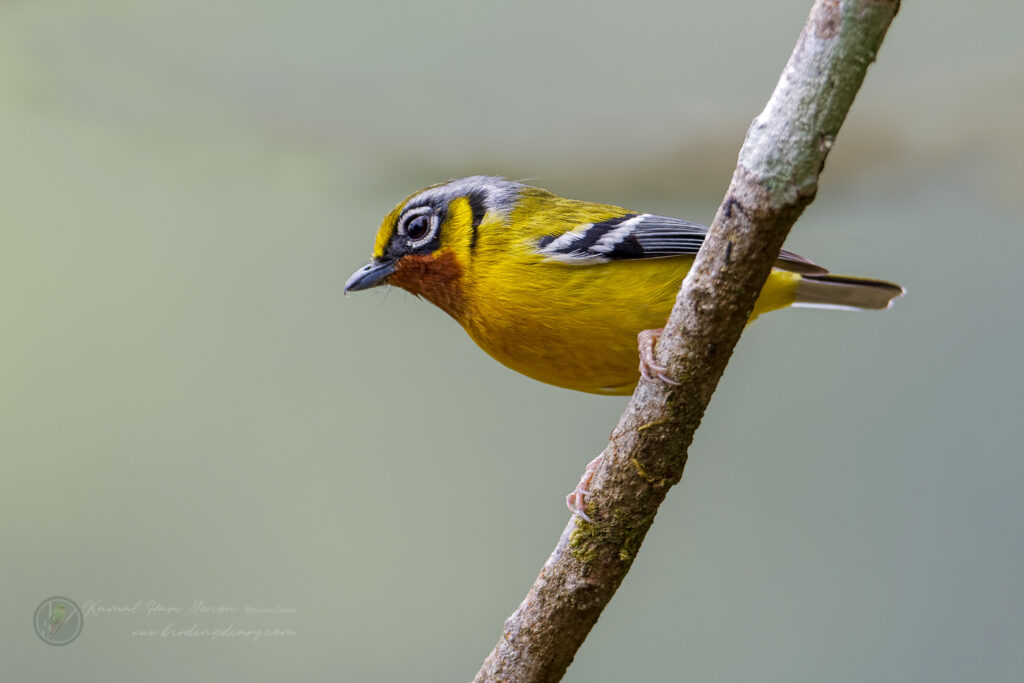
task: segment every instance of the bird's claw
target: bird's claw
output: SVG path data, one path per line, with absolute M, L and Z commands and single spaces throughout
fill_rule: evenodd
M 588 487 L 603 458 L 603 454 L 593 459 L 586 467 L 579 483 L 572 493 L 568 494 L 566 498 L 566 503 L 568 508 L 571 513 L 578 516 L 587 522 L 593 523 L 593 520 L 585 513 L 585 497 L 591 494 L 587 487 Z
M 680 386 L 679 382 L 667 376 L 667 368 L 657 363 L 655 357 L 655 346 L 664 328 L 641 331 L 638 335 L 639 369 L 641 376 L 646 380 L 652 380 L 656 378 L 671 386 Z

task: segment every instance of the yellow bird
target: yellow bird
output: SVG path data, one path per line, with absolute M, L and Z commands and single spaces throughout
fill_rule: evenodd
M 538 381 L 585 392 L 614 395 L 631 393 L 641 376 L 673 382 L 654 361 L 653 345 L 667 318 L 683 279 L 703 241 L 708 228 L 684 220 L 631 211 L 615 206 L 567 199 L 544 190 L 497 177 L 473 176 L 430 186 L 401 201 L 384 219 L 377 234 L 372 260 L 349 277 L 344 291 L 357 291 L 385 284 L 400 287 L 437 305 L 455 319 L 484 351 L 506 366 Z M 896 284 L 875 280 L 835 276 L 807 259 L 782 250 L 750 316 L 788 306 L 857 309 L 884 309 L 904 290 Z
M 620 207 L 567 199 L 541 189 L 496 177 L 473 176 L 428 187 L 403 200 L 384 218 L 376 238 L 372 260 L 347 279 L 346 293 L 390 283 L 429 300 L 457 320 L 482 349 L 506 366 L 532 378 L 561 387 L 599 394 L 629 394 L 641 377 L 677 384 L 654 359 L 654 345 L 673 305 L 680 285 L 705 237 L 708 228 L 688 221 L 632 211 Z M 756 302 L 751 319 L 764 312 L 788 306 L 882 310 L 904 291 L 899 285 L 876 280 L 835 276 L 807 259 L 782 250 Z M 576 489 L 565 498 L 570 511 L 591 522 L 584 509 L 588 486 L 601 461 L 600 455 L 588 465 Z

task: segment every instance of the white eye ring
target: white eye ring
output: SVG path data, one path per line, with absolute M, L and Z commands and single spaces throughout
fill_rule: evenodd
M 426 233 L 417 239 L 413 239 L 408 233 L 408 225 L 417 217 L 432 213 L 432 208 L 428 206 L 424 206 L 409 211 L 402 216 L 398 231 L 408 239 L 411 247 L 416 248 L 420 247 L 430 242 L 433 238 L 437 231 L 439 222 L 437 214 L 429 216 L 429 227 Z

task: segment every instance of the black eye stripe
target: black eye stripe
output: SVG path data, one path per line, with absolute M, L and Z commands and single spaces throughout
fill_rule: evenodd
M 487 211 L 486 204 L 486 194 L 478 190 L 470 193 L 467 197 L 470 206 L 472 217 L 471 228 L 470 251 L 474 250 L 478 237 L 478 229 Z

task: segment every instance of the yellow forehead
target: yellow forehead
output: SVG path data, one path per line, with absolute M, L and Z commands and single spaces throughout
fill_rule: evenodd
M 380 226 L 376 237 L 372 256 L 375 260 L 383 257 L 385 249 L 390 241 L 395 229 L 398 220 L 408 200 L 407 198 L 397 205 L 383 220 Z

